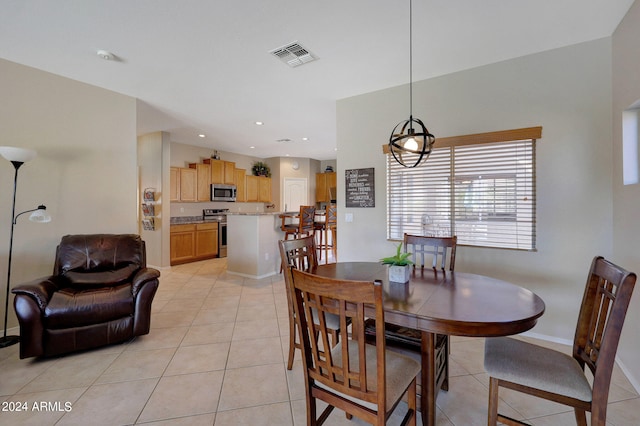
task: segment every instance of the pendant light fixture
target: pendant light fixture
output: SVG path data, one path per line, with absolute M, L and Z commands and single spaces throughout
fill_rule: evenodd
M 427 159 L 432 150 L 436 138 L 427 129 L 422 120 L 413 117 L 412 112 L 412 0 L 410 0 L 410 23 L 409 27 L 410 37 L 410 83 L 409 87 L 410 91 L 410 115 L 409 119 L 399 123 L 394 127 L 389 140 L 389 150 L 397 162 L 405 167 L 412 168 L 417 167 L 422 160 Z

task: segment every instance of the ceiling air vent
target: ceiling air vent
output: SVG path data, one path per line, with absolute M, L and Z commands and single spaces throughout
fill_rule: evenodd
M 317 57 L 312 54 L 305 48 L 295 41 L 282 47 L 274 49 L 270 53 L 291 67 L 296 67 L 317 59 Z

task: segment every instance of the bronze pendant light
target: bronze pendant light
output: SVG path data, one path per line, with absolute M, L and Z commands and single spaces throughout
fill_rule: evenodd
M 413 118 L 412 111 L 412 0 L 410 0 L 410 87 L 410 115 L 409 119 L 399 123 L 394 127 L 389 140 L 389 150 L 392 154 L 397 162 L 405 167 L 412 168 L 417 167 L 422 160 L 427 159 L 432 150 L 435 139 L 434 135 L 429 132 L 421 119 Z M 415 162 L 406 163 L 402 155 L 410 156 L 413 161 L 414 154 L 418 156 Z

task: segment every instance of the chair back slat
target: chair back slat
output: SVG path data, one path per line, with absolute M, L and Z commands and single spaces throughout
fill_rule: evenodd
M 318 276 L 294 269 L 291 269 L 296 320 L 300 327 L 304 366 L 310 380 L 320 383 L 336 391 L 371 403 L 380 404 L 379 409 L 385 406 L 385 374 L 376 374 L 376 383 L 370 383 L 367 378 L 366 360 L 372 354 L 366 350 L 366 341 L 364 337 L 365 304 L 376 306 L 376 319 L 383 333 L 384 313 L 382 306 L 382 285 L 378 282 L 338 280 Z M 326 314 L 337 314 L 340 318 L 341 330 L 340 349 L 330 350 Z M 384 356 L 385 345 L 382 341 L 375 349 L 378 366 L 384 366 Z M 346 330 L 350 322 L 353 339 L 349 339 Z M 318 318 L 313 320 L 315 314 Z
M 299 223 L 299 233 L 303 234 L 304 233 L 312 233 L 314 229 L 315 217 L 315 206 L 300 206 Z
M 586 365 L 590 369 L 594 376 L 593 388 L 594 400 L 600 395 L 607 395 L 622 327 L 630 301 L 632 292 L 636 281 L 636 275 L 625 270 L 609 262 L 601 257 L 595 257 L 592 263 L 579 315 L 574 341 L 573 356 L 582 366 Z
M 435 271 L 438 266 L 445 272 L 447 261 L 449 265 L 449 271 L 453 271 L 455 267 L 455 260 L 457 241 L 457 237 L 435 237 L 412 235 L 404 233 L 404 252 L 412 252 L 412 259 L 414 263 L 414 270 L 417 264 L 423 269 L 426 263 L 425 255 L 431 256 L 432 267 Z M 419 260 L 417 255 L 420 255 Z

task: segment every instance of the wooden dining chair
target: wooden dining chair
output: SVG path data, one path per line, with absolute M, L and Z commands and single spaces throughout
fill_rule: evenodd
M 371 424 L 384 425 L 402 397 L 406 394 L 408 409 L 402 424 L 416 425 L 416 377 L 420 370 L 420 364 L 411 358 L 386 350 L 384 340 L 377 345 L 367 344 L 364 337 L 364 320 L 365 304 L 374 307 L 379 332 L 383 334 L 384 314 L 381 283 L 369 281 L 347 281 L 322 277 L 291 268 L 293 283 L 296 320 L 300 328 L 306 389 L 307 425 L 322 425 L 335 407 L 345 411 L 347 418 L 355 416 Z M 341 326 L 339 345 L 329 349 L 327 319 L 329 315 L 338 315 Z M 316 403 L 318 399 L 329 405 L 318 417 Z M 351 321 L 351 334 L 353 338 L 349 339 L 346 324 Z
M 314 231 L 315 207 L 313 206 L 300 206 L 300 209 L 298 217 L 298 223 L 286 223 L 287 216 L 281 215 L 282 221 L 281 230 L 285 232 L 284 240 L 288 240 L 291 235 L 295 239 L 307 235 L 313 235 Z
M 405 233 L 403 241 L 404 251 L 412 253 L 414 272 L 416 264 L 420 265 L 421 270 L 423 274 L 426 261 L 425 255 L 432 255 L 432 268 L 437 274 L 437 265 L 444 273 L 447 263 L 449 271 L 454 272 L 457 237 L 435 237 L 411 235 Z M 389 347 L 421 356 L 421 331 L 412 328 L 399 326 L 392 324 L 385 324 L 385 340 Z M 450 339 L 449 335 L 437 334 L 434 339 L 436 359 L 435 385 L 436 393 L 440 389 L 448 391 Z M 374 319 L 368 319 L 366 326 L 367 339 L 372 343 L 376 338 L 376 328 Z M 419 259 L 417 254 L 421 255 Z
M 455 261 L 457 241 L 457 236 L 447 237 L 436 237 L 412 235 L 405 233 L 403 242 L 404 246 L 404 253 L 408 252 L 412 253 L 413 268 L 415 272 L 416 265 L 419 265 L 422 271 L 424 271 L 425 261 L 425 255 L 430 256 L 432 260 L 432 266 L 433 270 L 437 270 L 438 265 L 442 271 L 445 271 L 447 262 L 449 265 L 448 270 L 453 271 L 455 267 Z
M 526 423 L 498 414 L 499 388 L 503 387 L 573 407 L 577 424 L 581 426 L 587 426 L 586 411 L 591 412 L 591 426 L 605 426 L 608 395 L 619 339 L 636 280 L 636 274 L 627 271 L 600 257 L 595 257 L 591 265 L 579 314 L 574 340 L 572 356 L 544 347 L 511 338 L 487 338 L 485 342 L 485 357 L 484 366 L 490 378 L 488 426 L 496 425 L 498 421 L 508 425 L 523 425 Z M 585 374 L 586 366 L 594 376 L 592 387 Z
M 288 371 L 292 369 L 295 352 L 295 349 L 301 349 L 298 339 L 299 333 L 296 326 L 291 279 L 291 267 L 308 272 L 314 270 L 318 264 L 317 255 L 317 250 L 314 237 L 313 235 L 293 240 L 287 240 L 279 241 L 279 247 L 287 296 L 289 319 L 289 345 L 287 367 Z M 327 315 L 327 326 L 332 339 L 332 345 L 336 345 L 339 340 L 339 334 L 340 324 L 337 315 Z

